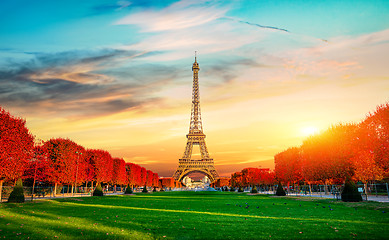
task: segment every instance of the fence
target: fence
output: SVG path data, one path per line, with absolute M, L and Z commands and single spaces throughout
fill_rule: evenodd
M 73 194 L 71 191 L 71 187 L 63 186 L 57 187 L 57 192 L 58 193 L 54 194 L 54 189 L 56 189 L 52 186 L 43 187 L 39 186 L 34 188 L 34 193 L 32 193 L 33 189 L 32 187 L 23 187 L 24 191 L 25 198 L 27 201 L 30 200 L 47 198 L 58 197 L 63 197 L 82 196 L 91 195 L 92 189 L 91 187 L 78 187 L 74 189 L 73 190 Z M 13 186 L 3 186 L 2 188 L 2 192 L 0 202 L 2 202 L 7 201 L 7 200 L 13 189 Z
M 26 201 L 38 199 L 45 199 L 57 197 L 73 197 L 90 196 L 95 189 L 91 187 L 81 187 L 74 188 L 72 193 L 72 186 L 57 186 L 56 194 L 54 194 L 54 186 L 44 186 L 46 187 L 38 186 L 34 187 L 34 192 L 32 195 L 33 187 L 23 187 L 24 191 L 25 199 Z M 117 187 L 105 185 L 103 188 L 104 194 L 116 194 L 122 192 L 126 189 L 121 186 L 115 186 Z M 14 187 L 12 186 L 2 186 L 2 192 L 0 202 L 6 202 Z M 135 188 L 133 192 L 140 192 L 143 190 L 143 186 L 139 188 Z M 153 191 L 151 187 L 148 187 L 149 191 Z
M 285 188 L 286 193 L 291 196 L 301 196 L 322 197 L 329 198 L 340 199 L 340 195 L 343 187 L 343 185 L 296 185 L 291 185 Z M 388 183 L 379 183 L 375 184 L 356 184 L 359 192 L 360 192 L 364 200 L 389 200 L 389 188 Z M 268 186 L 264 187 L 259 187 L 258 192 L 266 194 L 275 194 L 277 186 Z

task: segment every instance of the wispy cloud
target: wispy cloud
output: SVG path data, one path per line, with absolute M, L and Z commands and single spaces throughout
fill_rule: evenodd
M 210 22 L 223 16 L 227 10 L 226 8 L 218 8 L 217 5 L 207 1 L 195 1 L 191 0 L 189 1 L 180 1 L 158 11 L 154 10 L 149 10 L 132 14 L 123 18 L 116 22 L 116 24 L 131 24 L 140 26 L 142 31 L 147 32 L 151 32 L 173 30 L 183 29 L 198 26 Z

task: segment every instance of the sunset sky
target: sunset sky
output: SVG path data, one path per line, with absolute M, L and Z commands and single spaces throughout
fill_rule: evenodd
M 192 76 L 191 66 L 194 61 L 194 51 L 198 53 L 201 107 L 203 124 L 208 150 L 220 175 L 227 176 L 246 167 L 272 167 L 273 155 L 289 147 L 299 146 L 307 135 L 341 122 L 359 122 L 378 105 L 389 101 L 389 0 L 279 1 L 200 1 L 139 1 L 13 0 L 0 2 L 0 105 L 13 115 L 25 118 L 29 129 L 39 139 L 46 140 L 57 137 L 69 138 L 86 148 L 106 149 L 114 156 L 139 164 L 163 176 L 171 176 L 184 152 L 190 119 Z

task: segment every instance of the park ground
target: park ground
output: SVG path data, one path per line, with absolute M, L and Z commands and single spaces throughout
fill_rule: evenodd
M 98 197 L 64 198 L 35 201 L 18 204 L 4 203 L 0 204 L 0 238 L 11 239 L 386 239 L 389 234 L 389 203 L 371 202 L 347 203 L 331 199 L 321 199 L 305 197 L 280 197 L 265 195 L 253 195 L 245 193 L 215 192 L 205 192 L 170 192 L 140 193 L 129 195 L 121 195 Z

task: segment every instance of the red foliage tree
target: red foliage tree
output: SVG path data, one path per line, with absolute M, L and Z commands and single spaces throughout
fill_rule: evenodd
M 369 151 L 374 153 L 374 160 L 378 167 L 383 170 L 382 174 L 386 177 L 389 177 L 389 103 L 385 103 L 387 104 L 380 105 L 376 108 L 375 112 L 369 114 L 367 118 L 362 122 L 361 126 L 365 141 L 358 146 L 365 146 L 365 150 Z
M 49 157 L 48 152 L 46 146 L 42 145 L 36 145 L 33 149 L 33 157 L 29 160 L 23 176 L 26 179 L 32 179 L 34 183 L 35 181 L 40 182 L 47 182 L 47 181 L 49 177 L 52 173 L 52 169 L 50 165 Z
M 275 174 L 277 179 L 282 182 L 287 183 L 294 183 L 300 181 L 302 178 L 301 172 L 302 170 L 301 158 L 300 153 L 300 149 L 298 148 L 290 148 L 278 154 L 277 153 L 274 157 L 275 165 Z
M 153 185 L 151 186 L 158 187 L 159 185 L 159 178 L 158 173 L 153 173 Z
M 231 175 L 231 186 L 235 187 L 239 187 L 243 186 L 243 182 L 242 173 L 240 172 L 236 172 Z
M 32 156 L 34 141 L 33 137 L 25 125 L 25 120 L 12 116 L 6 111 L 0 107 L 0 182 L 11 180 L 12 181 L 16 180 L 22 176 L 26 166 L 27 162 Z
M 140 186 L 142 185 L 141 180 L 141 168 L 139 165 L 132 163 L 126 163 L 125 167 L 126 167 L 127 176 L 128 184 L 132 186 L 132 187 L 136 186 Z
M 146 185 L 150 187 L 153 186 L 153 179 L 154 175 L 153 177 L 153 172 L 150 170 L 146 170 Z
M 274 173 L 269 170 L 271 169 L 267 168 L 246 168 L 241 171 L 242 172 L 237 172 L 231 175 L 231 179 L 230 182 L 231 186 L 236 187 L 264 185 L 268 185 L 273 184 L 274 180 Z
M 25 120 L 12 116 L 6 111 L 0 107 L 0 199 L 1 197 L 3 181 L 14 181 L 22 176 L 27 164 L 27 160 L 32 157 L 33 141 L 34 139 L 25 125 Z
M 123 185 L 127 184 L 127 177 L 126 173 L 125 162 L 123 159 L 119 158 L 114 158 L 113 161 L 113 169 L 112 184 L 116 186 L 117 185 Z
M 353 173 L 351 161 L 354 151 L 352 146 L 357 128 L 357 126 L 353 124 L 340 124 L 330 128 L 324 132 L 318 135 L 312 136 L 305 140 L 301 148 L 302 164 L 302 174 L 305 180 L 310 182 L 319 181 L 327 184 L 335 181 L 342 182 L 348 176 L 352 176 Z
M 94 177 L 93 178 L 97 183 L 101 183 L 103 182 L 107 183 L 112 181 L 113 173 L 113 159 L 109 153 L 107 151 L 101 150 L 92 149 L 88 149 L 86 153 L 87 163 L 88 161 L 91 165 L 93 169 L 93 173 Z
M 147 179 L 147 170 L 143 167 L 141 167 L 140 175 L 140 179 L 139 186 L 143 186 L 146 185 Z
M 73 184 L 77 185 L 80 183 L 85 181 L 86 177 L 86 172 L 87 166 L 85 160 L 85 150 L 83 147 L 68 139 L 56 138 L 45 142 L 44 145 L 47 149 L 51 167 L 52 168 L 48 177 L 50 181 L 55 183 L 55 192 L 56 190 L 57 184 Z

